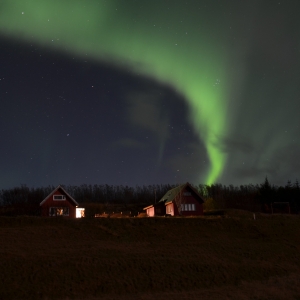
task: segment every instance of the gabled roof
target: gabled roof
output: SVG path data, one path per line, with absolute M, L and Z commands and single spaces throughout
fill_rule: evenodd
M 40 204 L 40 206 L 48 200 L 57 190 L 61 190 L 63 193 L 64 194 L 76 205 L 78 206 L 79 205 L 77 201 L 66 192 L 64 188 L 60 185 L 57 188 L 51 192 Z
M 168 191 L 162 198 L 159 202 L 159 203 L 163 202 L 163 203 L 167 204 L 173 201 L 176 197 L 179 194 L 188 187 L 190 188 L 193 193 L 197 196 L 198 200 L 201 200 L 203 204 L 204 201 L 202 197 L 194 187 L 192 186 L 187 182 L 187 183 L 180 185 Z

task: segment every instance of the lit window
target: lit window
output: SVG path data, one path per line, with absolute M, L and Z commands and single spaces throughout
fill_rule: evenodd
M 49 212 L 49 216 L 69 216 L 69 208 L 67 207 L 50 207 Z
M 53 195 L 53 200 L 66 200 L 66 199 L 65 195 Z

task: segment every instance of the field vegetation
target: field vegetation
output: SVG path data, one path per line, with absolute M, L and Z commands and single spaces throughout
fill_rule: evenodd
M 226 210 L 220 215 L 211 214 L 203 217 L 175 218 L 166 217 L 154 218 L 139 218 L 135 217 L 74 219 L 29 217 L 0 217 L 0 299 L 163 299 L 167 298 L 172 299 L 300 299 L 300 218 L 296 215 L 267 215 L 256 212 L 255 220 L 252 212 L 236 210 Z

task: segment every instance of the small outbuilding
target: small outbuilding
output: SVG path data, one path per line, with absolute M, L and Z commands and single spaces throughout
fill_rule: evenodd
M 168 191 L 162 198 L 158 203 L 149 206 L 144 208 L 146 211 L 148 216 L 150 217 L 167 215 L 174 216 L 192 216 L 203 215 L 203 207 L 204 199 L 193 186 L 188 183 L 186 183 L 179 186 Z
M 56 189 L 55 189 L 40 203 L 41 211 L 41 216 L 48 216 L 53 217 L 62 216 L 70 218 L 79 218 L 84 217 L 85 209 L 77 207 L 80 206 L 75 199 L 67 193 L 63 187 L 59 185 Z
M 146 211 L 147 215 L 147 216 L 151 217 L 158 216 L 162 216 L 166 214 L 166 207 L 164 203 L 160 201 L 159 202 L 152 205 L 148 206 L 142 209 Z

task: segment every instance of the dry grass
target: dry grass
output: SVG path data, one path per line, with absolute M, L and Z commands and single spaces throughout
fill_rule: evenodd
M 298 284 L 300 280 L 300 218 L 296 216 L 266 216 L 259 214 L 254 222 L 252 213 L 240 211 L 227 211 L 224 217 L 180 218 L 112 218 L 80 219 L 74 220 L 24 217 L 14 218 L 0 218 L 0 299 L 166 299 L 232 299 L 300 299 L 300 288 Z

